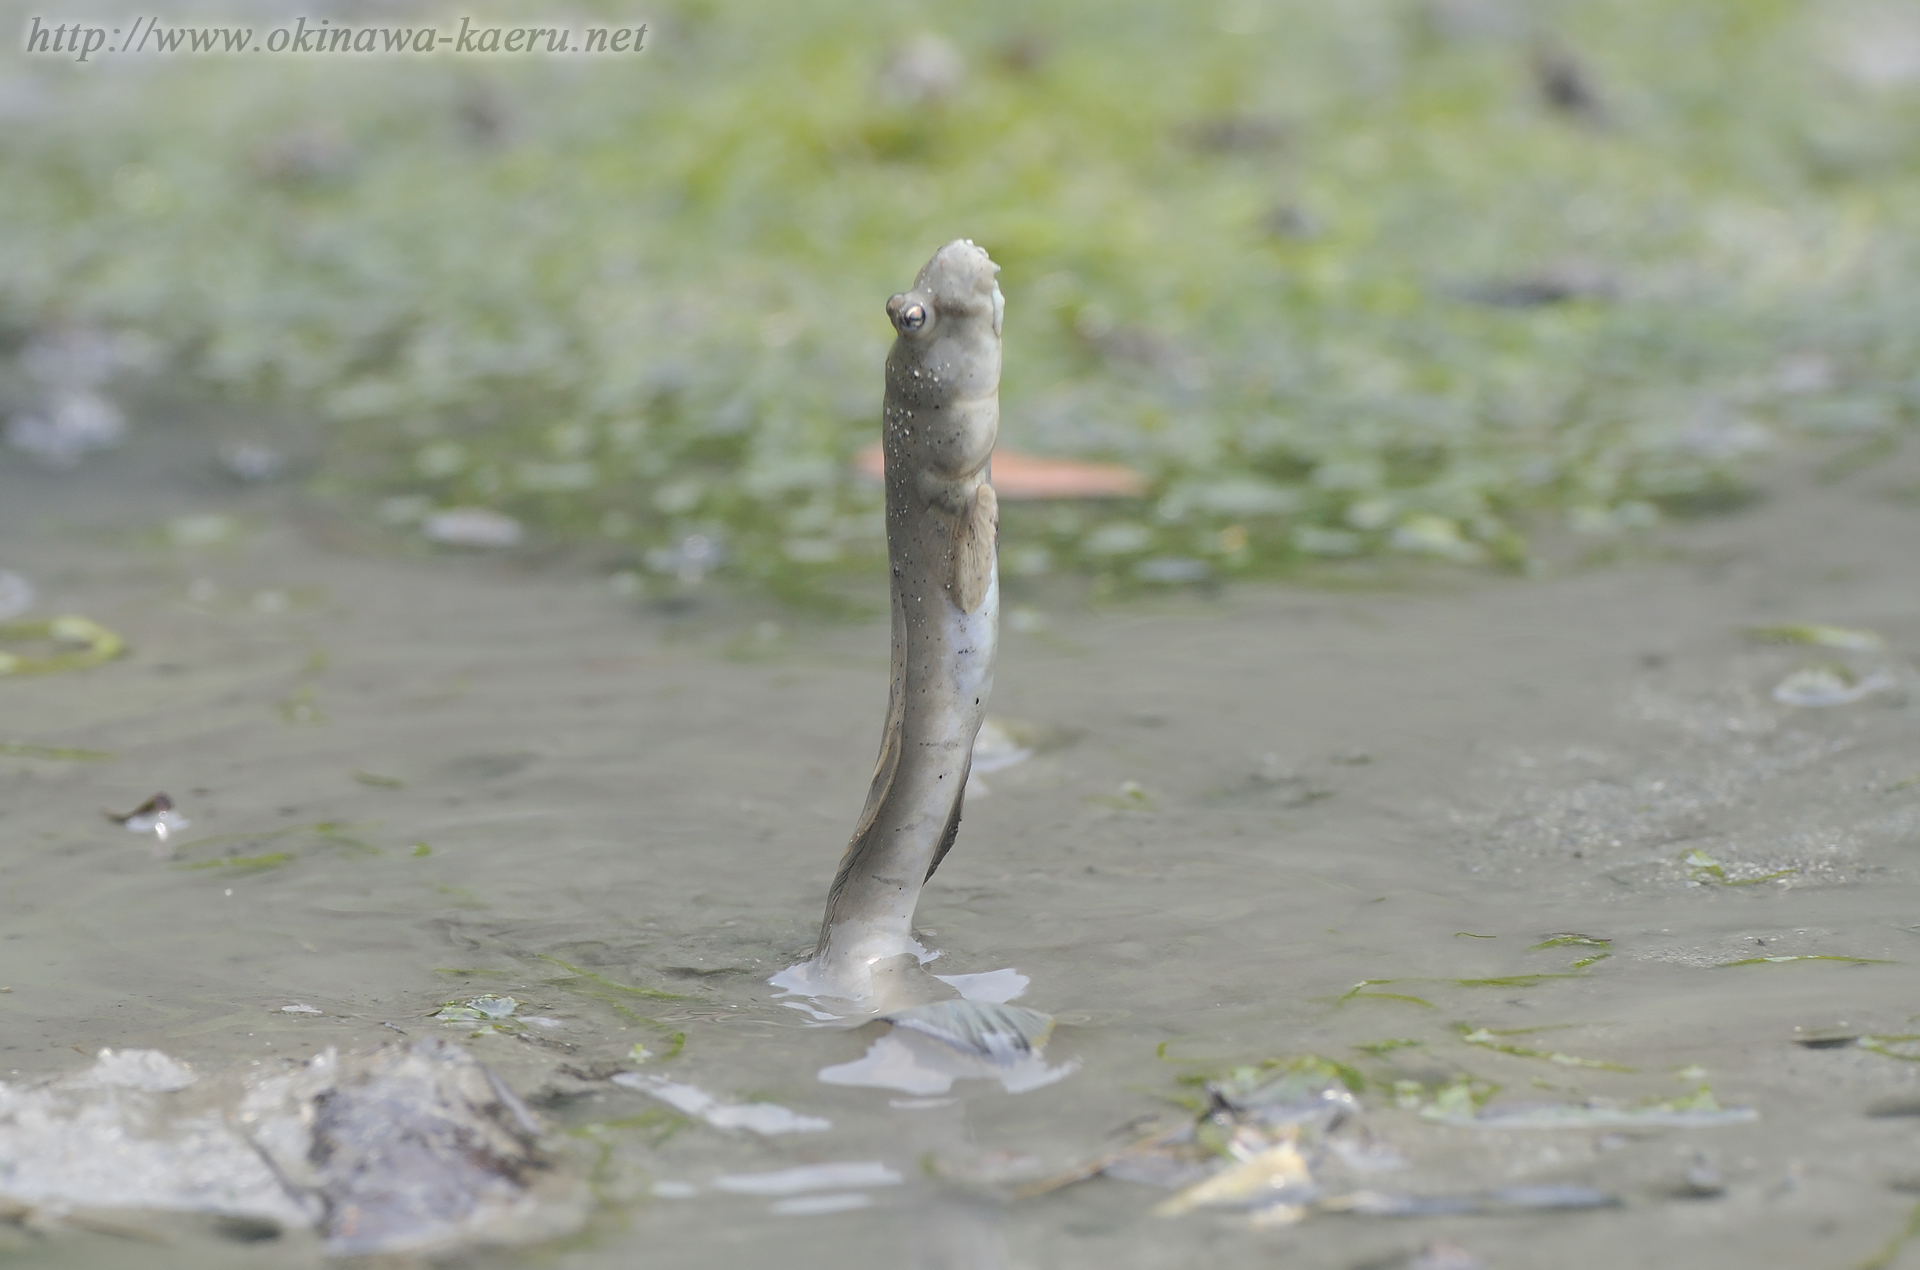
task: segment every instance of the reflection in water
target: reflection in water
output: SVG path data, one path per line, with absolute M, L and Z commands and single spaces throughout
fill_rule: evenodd
M 801 1197 L 779 1201 L 770 1206 L 769 1212 L 777 1216 L 812 1216 L 851 1211 L 870 1207 L 872 1203 L 871 1197 L 861 1192 L 843 1193 Z
M 814 1191 L 855 1189 L 868 1186 L 899 1185 L 902 1180 L 901 1174 L 879 1161 L 816 1164 L 768 1172 L 745 1174 L 724 1174 L 715 1178 L 713 1184 L 716 1189 L 730 1193 L 756 1195 L 791 1195 Z
M 797 1132 L 818 1132 L 831 1128 L 831 1122 L 823 1118 L 803 1115 L 772 1103 L 727 1104 L 698 1088 L 646 1073 L 620 1072 L 611 1077 L 613 1083 L 648 1094 L 687 1115 L 701 1119 L 718 1128 L 740 1128 L 765 1136 Z
M 915 1270 L 1003 1270 L 1011 1264 L 1004 1231 L 1003 1210 L 985 1203 L 943 1194 L 918 1208 L 911 1216 L 906 1265 Z
M 35 589 L 27 579 L 11 571 L 0 569 L 0 621 L 7 621 L 30 609 L 38 598 Z
M 891 1090 L 908 1096 L 888 1099 L 896 1134 L 904 1158 L 923 1161 L 970 1155 L 967 1100 L 949 1095 L 958 1080 L 990 1080 L 1015 1095 L 1056 1083 L 1080 1068 L 1077 1059 L 1050 1066 L 1042 1053 L 1052 1018 L 1011 1004 L 1028 990 L 1030 977 L 1011 967 L 982 973 L 926 976 L 957 996 L 880 1015 L 893 1026 L 854 1061 L 827 1066 L 817 1073 L 823 1084 Z M 905 1198 L 905 1247 L 897 1263 L 918 1270 L 1003 1270 L 1010 1265 L 1004 1229 L 1004 1207 L 935 1182 L 912 1185 Z M 769 982 L 801 1000 L 784 1001 L 825 1025 L 852 1026 L 876 1016 L 821 989 L 810 961 L 778 973 Z M 845 1211 L 872 1203 L 863 1191 L 778 1200 L 769 1210 L 775 1215 L 798 1216 Z M 877 1165 L 829 1165 L 786 1172 L 807 1179 L 830 1170 L 885 1168 Z M 785 1183 L 786 1173 L 756 1178 L 757 1187 Z M 918 947 L 914 960 L 924 965 L 939 954 Z M 742 1190 L 734 1179 L 716 1179 L 716 1188 Z
M 1037 1049 L 1001 1062 L 962 1051 L 933 1037 L 899 1027 L 874 1041 L 865 1055 L 854 1061 L 821 1069 L 818 1079 L 827 1084 L 891 1089 L 919 1096 L 945 1095 L 958 1079 L 994 1079 L 1010 1093 L 1024 1093 L 1056 1082 L 1078 1069 L 1076 1061 L 1050 1067 Z
M 1031 979 L 1011 967 L 995 971 L 930 977 L 958 994 L 957 998 L 912 1006 L 877 1016 L 894 1025 L 892 1031 L 876 1040 L 861 1059 L 821 1069 L 818 1079 L 827 1084 L 891 1089 L 923 1097 L 947 1094 L 957 1079 L 996 1079 L 1009 1093 L 1022 1093 L 1054 1083 L 1078 1069 L 1075 1062 L 1049 1067 L 1042 1050 L 1053 1023 L 1049 1015 L 1008 1004 L 1023 995 Z M 820 994 L 811 975 L 812 962 L 788 968 L 771 978 L 770 983 L 811 1002 L 785 1002 L 823 1024 L 875 1017 L 832 995 Z M 924 963 L 938 954 L 921 956 Z
M 994 971 L 959 975 L 933 976 L 953 988 L 966 1000 L 987 1003 L 1007 1003 L 1018 999 L 1030 984 L 1029 977 L 1012 968 L 1004 968 Z

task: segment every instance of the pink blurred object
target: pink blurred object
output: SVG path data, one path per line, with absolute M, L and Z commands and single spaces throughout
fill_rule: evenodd
M 991 482 L 999 498 L 1018 500 L 1141 497 L 1146 491 L 1146 477 L 1124 465 L 1042 457 L 997 448 L 992 457 Z M 875 480 L 884 479 L 884 454 L 881 446 L 876 445 L 860 451 L 855 464 L 861 474 Z

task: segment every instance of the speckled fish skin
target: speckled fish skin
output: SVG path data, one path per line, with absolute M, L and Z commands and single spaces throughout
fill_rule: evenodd
M 898 334 L 886 365 L 884 436 L 893 651 L 890 702 L 878 764 L 866 805 L 832 886 L 815 961 L 817 971 L 858 999 L 916 994 L 906 983 L 932 984 L 905 956 L 917 952 L 910 926 L 921 888 L 955 841 L 974 743 L 991 689 L 998 628 L 997 503 L 987 467 L 997 433 L 1003 303 L 991 259 L 970 241 L 956 240 L 941 248 L 920 272 L 912 289 L 891 298 L 886 308 Z

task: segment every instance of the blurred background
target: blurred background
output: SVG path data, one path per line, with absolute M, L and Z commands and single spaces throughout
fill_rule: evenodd
M 832 602 L 884 552 L 879 489 L 857 460 L 876 438 L 887 297 L 946 239 L 973 237 L 1001 263 L 1008 304 L 1003 448 L 1132 469 L 1137 496 L 1031 499 L 1009 507 L 1004 568 L 1011 579 L 1077 575 L 1109 590 L 1392 560 L 1527 569 L 1542 534 L 1568 534 L 1602 551 L 1665 519 L 1735 505 L 1766 454 L 1809 443 L 1826 471 L 1849 474 L 1893 454 L 1920 400 L 1913 359 L 1920 182 L 1920 5 L 1879 0 L 1217 0 L 1191 5 L 1045 0 L 960 6 L 849 0 L 784 6 L 665 0 L 480 14 L 438 4 L 158 5 L 125 15 L 7 2 L 0 76 L 0 392 L 9 464 L 90 465 L 128 434 L 159 427 L 236 482 L 280 482 L 387 549 L 575 550 L 633 592 L 673 592 L 719 574 L 798 600 Z M 396 26 L 648 24 L 644 52 L 623 55 L 65 55 L 24 51 L 31 24 L 142 18 L 167 26 Z

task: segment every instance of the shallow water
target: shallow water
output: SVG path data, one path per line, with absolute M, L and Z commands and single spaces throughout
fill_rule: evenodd
M 555 1246 L 478 1254 L 476 1264 L 898 1266 L 1388 1265 L 1441 1238 L 1494 1265 L 1859 1266 L 1896 1235 L 1920 1189 L 1920 1065 L 1851 1045 L 1811 1049 L 1797 1040 L 1918 1031 L 1920 744 L 1910 704 L 1920 605 L 1911 511 L 1876 496 L 1886 470 L 1825 487 L 1784 473 L 1757 508 L 1650 538 L 1638 558 L 1531 582 L 1439 573 L 1397 593 L 1254 587 L 1086 609 L 1045 590 L 1014 592 L 993 710 L 1038 752 L 985 777 L 919 915 L 946 975 L 1015 967 L 1033 981 L 1020 1001 L 1058 1016 L 1047 1060 L 1078 1065 L 1068 1078 L 1016 1096 L 987 1081 L 960 1082 L 949 1100 L 822 1083 L 816 1072 L 857 1060 L 885 1030 L 816 1028 L 764 982 L 810 950 L 825 887 L 868 782 L 886 690 L 886 623 L 815 627 L 718 594 L 679 612 L 637 606 L 565 559 L 382 555 L 287 489 L 224 486 L 192 434 L 156 431 L 69 474 L 0 465 L 0 563 L 36 584 L 39 617 L 82 612 L 126 636 L 132 654 L 95 670 L 0 682 L 0 741 L 111 753 L 110 759 L 1 755 L 0 1080 L 81 1069 L 98 1047 L 154 1047 L 210 1071 L 430 1033 L 461 1037 L 554 1125 L 563 1166 L 591 1173 L 602 1203 L 584 1232 Z M 1623 1206 L 1582 1212 L 1397 1219 L 1334 1215 L 1262 1231 L 1237 1214 L 1149 1215 L 1166 1192 L 1106 1178 L 1009 1204 L 1006 1189 L 1122 1143 L 1195 1073 L 1310 1052 L 1359 1066 L 1370 1127 L 1412 1162 L 1392 1185 L 1428 1194 L 1536 1184 L 1600 1187 Z M 203 1220 L 121 1214 L 109 1222 L 0 1224 L 0 1246 L 18 1265 L 309 1265 L 321 1255 L 304 1236 L 241 1244 Z M 1670 1099 L 1704 1085 L 1757 1120 L 1712 1128 L 1595 1127 L 1503 1133 L 1438 1124 L 1394 1105 L 1394 1079 L 1437 1087 L 1466 1073 L 1504 1087 L 1489 1106 Z M 767 1137 L 693 1121 L 610 1073 L 647 1071 L 729 1103 L 772 1102 L 832 1128 Z M 1828 662 L 1893 686 L 1847 706 L 1795 709 L 1770 694 L 1791 671 Z M 1759 644 L 1742 630 L 1794 621 L 1874 629 L 1882 651 Z M 429 1018 L 442 1005 L 492 993 L 543 1022 L 503 1033 Z M 161 789 L 191 823 L 164 846 L 108 821 Z M 161 526 L 211 512 L 235 519 L 229 540 L 179 547 Z M 1597 945 L 1534 946 L 1563 931 L 1611 941 L 1606 958 L 1573 970 Z M 1494 1049 L 1499 1043 L 1632 1068 L 1589 1068 Z M 1686 1194 L 1702 1161 L 1725 1185 L 1714 1198 Z

